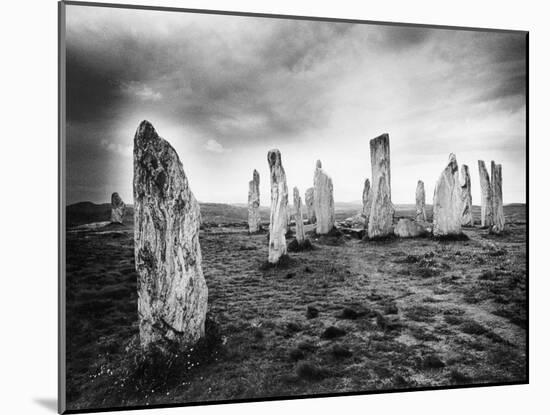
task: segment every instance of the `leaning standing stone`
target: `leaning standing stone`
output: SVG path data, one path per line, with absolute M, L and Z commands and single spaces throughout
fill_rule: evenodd
M 417 185 L 415 197 L 416 207 L 416 222 L 427 222 L 427 217 L 425 205 L 425 192 L 424 183 L 422 180 L 418 180 Z
M 122 224 L 124 218 L 126 205 L 125 204 L 117 192 L 113 192 L 111 199 L 111 223 L 115 223 Z
M 504 231 L 505 220 L 504 215 L 503 209 L 502 188 L 502 166 L 492 161 L 491 164 L 491 179 L 492 197 L 493 205 L 492 203 L 493 213 L 493 221 L 494 223 L 491 231 L 498 234 Z
M 276 264 L 282 256 L 287 253 L 286 239 L 285 235 L 287 231 L 288 217 L 287 213 L 288 197 L 288 192 L 285 172 L 282 164 L 280 151 L 277 149 L 269 150 L 267 158 L 270 170 L 271 188 L 271 209 L 270 216 L 269 245 L 268 262 L 272 264 Z
M 294 187 L 293 192 L 293 199 L 295 211 L 296 235 L 296 241 L 301 245 L 305 240 L 305 235 L 303 222 L 302 201 L 297 187 Z
M 434 236 L 438 236 L 457 235 L 461 234 L 461 202 L 459 180 L 458 166 L 455 155 L 451 153 L 448 164 L 441 174 L 435 186 L 433 204 L 433 232 Z
M 314 206 L 314 189 L 313 187 L 306 189 L 305 198 L 305 202 L 309 223 L 312 224 L 316 222 Z
M 314 206 L 317 226 L 316 227 L 316 233 L 321 235 L 329 233 L 334 227 L 334 204 L 332 179 L 326 174 L 322 168 L 321 161 L 317 160 L 314 178 Z
M 208 291 L 201 267 L 201 253 L 199 241 L 200 211 L 199 206 L 189 187 L 188 181 L 177 153 L 169 143 L 159 136 L 149 122 L 143 121 L 138 127 L 134 140 L 134 174 L 133 183 L 134 205 L 134 244 L 136 269 L 138 273 L 138 309 L 141 347 L 145 349 L 156 345 L 162 350 L 169 343 L 185 346 L 195 343 L 204 335 Z
M 260 207 L 259 174 L 255 168 L 253 174 L 253 180 L 249 182 L 248 203 L 248 217 L 249 233 L 254 233 L 258 232 L 261 228 L 261 223 L 259 207 Z
M 484 161 L 480 160 L 479 159 L 478 164 L 480 178 L 481 198 L 481 227 L 491 227 L 493 224 L 493 211 L 492 192 L 490 179 Z
M 466 165 L 461 165 L 461 180 L 460 184 L 461 192 L 461 222 L 462 226 L 473 226 L 472 205 L 471 184 L 471 180 L 469 171 L 469 167 Z
M 368 224 L 368 237 L 371 238 L 385 237 L 393 233 L 393 218 L 394 210 L 391 198 L 391 180 L 390 157 L 389 134 L 384 134 L 369 141 L 370 145 L 372 176 L 372 205 L 370 209 Z

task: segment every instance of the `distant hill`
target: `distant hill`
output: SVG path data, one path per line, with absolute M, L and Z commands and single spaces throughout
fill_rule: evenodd
M 110 203 L 98 204 L 90 202 L 79 202 L 66 207 L 67 226 L 71 227 L 90 223 L 110 220 L 111 207 Z M 248 210 L 246 206 L 241 204 L 237 205 L 218 203 L 200 203 L 202 219 L 204 223 L 233 223 L 246 222 L 248 217 Z M 361 211 L 361 204 L 356 202 L 343 203 L 335 202 L 335 220 L 341 220 L 353 216 Z M 510 222 L 525 221 L 526 213 L 526 205 L 519 203 L 504 205 L 506 219 Z M 412 204 L 396 204 L 395 217 L 415 217 L 415 206 Z M 128 204 L 124 222 L 128 226 L 133 226 L 133 206 Z M 262 206 L 259 211 L 263 222 L 269 222 L 269 208 Z M 473 206 L 474 218 L 479 218 L 480 212 L 480 206 Z M 432 206 L 427 204 L 426 208 L 429 220 L 432 216 Z

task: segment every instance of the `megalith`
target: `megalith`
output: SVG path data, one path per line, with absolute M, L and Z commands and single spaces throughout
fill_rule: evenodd
M 305 236 L 303 220 L 302 202 L 301 198 L 299 194 L 299 189 L 296 187 L 294 187 L 293 192 L 293 199 L 295 214 L 296 232 L 295 236 L 298 243 L 301 244 L 305 241 Z
M 461 167 L 460 190 L 461 188 L 461 226 L 473 226 L 474 224 L 472 213 L 472 204 L 471 183 L 471 179 L 468 165 L 462 165 Z
M 255 233 L 261 230 L 260 207 L 260 199 L 259 182 L 260 180 L 258 171 L 254 168 L 253 175 L 253 179 L 249 182 L 248 201 L 248 219 L 249 233 Z
M 312 224 L 316 222 L 314 205 L 314 189 L 313 187 L 306 189 L 305 198 L 305 202 L 308 219 L 310 224 Z
M 457 235 L 461 234 L 461 197 L 459 179 L 458 165 L 454 154 L 450 154 L 448 163 L 436 183 L 434 192 L 433 205 L 433 236 L 440 236 Z
M 125 204 L 117 192 L 113 192 L 111 198 L 111 223 L 122 224 L 124 217 L 126 208 Z
M 367 177 L 364 182 L 364 184 L 362 196 L 362 211 L 361 213 L 363 217 L 368 218 L 370 212 L 370 208 L 372 203 L 370 184 L 370 181 Z
M 491 180 L 492 200 L 493 220 L 493 224 L 491 231 L 498 234 L 504 231 L 505 220 L 503 208 L 502 185 L 502 164 L 496 164 L 493 160 L 491 163 Z
M 391 178 L 390 155 L 389 134 L 383 134 L 371 140 L 370 141 L 370 150 L 372 174 L 372 203 L 370 210 L 367 229 L 369 238 L 376 238 L 388 236 L 393 233 L 393 222 L 394 208 L 391 199 Z
M 202 260 L 199 239 L 200 213 L 199 205 L 189 187 L 189 183 L 178 155 L 172 146 L 157 134 L 153 126 L 146 120 L 139 125 L 134 138 L 133 162 L 134 166 L 133 188 L 134 202 L 134 240 L 135 264 L 138 275 L 138 306 L 140 341 L 143 349 L 157 345 L 162 351 L 169 342 L 184 346 L 195 343 L 204 335 L 208 292 L 201 265 Z
M 269 243 L 268 262 L 272 264 L 276 264 L 282 256 L 287 254 L 286 235 L 288 223 L 288 192 L 285 172 L 282 165 L 281 154 L 277 148 L 269 151 L 267 156 L 270 172 L 271 194 L 271 206 L 269 236 Z
M 493 224 L 493 212 L 492 191 L 490 178 L 487 170 L 484 161 L 478 159 L 478 166 L 480 179 L 481 197 L 481 227 L 491 227 Z
M 316 167 L 314 175 L 314 205 L 316 221 L 316 233 L 321 235 L 330 233 L 334 226 L 334 204 L 332 179 L 324 172 L 320 159 L 316 163 Z
M 415 197 L 416 207 L 416 222 L 423 222 L 427 221 L 427 217 L 425 203 L 425 189 L 423 180 L 418 180 L 417 184 Z

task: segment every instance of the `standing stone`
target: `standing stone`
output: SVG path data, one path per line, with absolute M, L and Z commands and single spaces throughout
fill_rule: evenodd
M 125 204 L 117 192 L 113 192 L 111 199 L 111 223 L 123 224 L 124 215 L 125 215 L 126 206 Z
M 492 232 L 497 233 L 501 233 L 504 229 L 505 221 L 503 209 L 502 186 L 502 166 L 492 161 L 491 164 L 491 180 L 492 198 L 493 220 L 493 226 L 491 229 Z
M 314 206 L 317 226 L 316 227 L 316 233 L 321 235 L 323 234 L 327 234 L 334 228 L 334 207 L 333 188 L 332 179 L 324 172 L 320 159 L 316 163 L 316 167 L 314 175 Z
M 484 161 L 480 160 L 479 159 L 478 164 L 480 178 L 481 198 L 481 227 L 491 227 L 493 224 L 493 213 L 492 192 L 490 179 Z
M 315 212 L 314 207 L 314 189 L 313 187 L 306 189 L 305 198 L 305 202 L 309 223 L 312 224 L 316 222 Z
M 418 180 L 417 185 L 415 198 L 416 204 L 416 222 L 427 222 L 427 217 L 425 205 L 425 189 L 423 180 Z
M 461 165 L 461 179 L 460 183 L 461 193 L 461 222 L 462 226 L 473 226 L 474 223 L 472 213 L 472 204 L 471 185 L 471 181 L 469 169 L 468 165 Z
M 201 267 L 202 260 L 199 241 L 200 207 L 190 189 L 182 164 L 174 148 L 158 134 L 149 122 L 143 121 L 138 127 L 134 140 L 134 174 L 133 183 L 134 205 L 134 239 L 135 263 L 138 274 L 138 310 L 141 347 L 145 349 L 157 345 L 161 350 L 169 343 L 185 346 L 197 342 L 205 333 L 205 324 L 208 291 Z
M 461 191 L 459 183 L 459 178 L 458 165 L 454 154 L 450 154 L 449 160 L 448 164 L 441 174 L 435 186 L 433 204 L 433 232 L 434 236 L 438 236 L 457 235 L 461 234 Z
M 278 262 L 281 257 L 287 253 L 286 239 L 285 235 L 287 231 L 288 217 L 287 213 L 288 197 L 288 192 L 285 172 L 282 164 L 280 151 L 277 149 L 269 150 L 267 158 L 270 170 L 271 186 L 271 207 L 270 218 L 268 262 L 274 264 Z
M 363 205 L 361 214 L 366 218 L 368 218 L 370 209 L 369 202 L 372 203 L 370 188 L 370 181 L 367 177 L 364 182 L 364 186 L 362 196 L 362 201 Z
M 253 174 L 253 180 L 249 181 L 248 204 L 248 217 L 249 233 L 254 233 L 258 232 L 261 228 L 261 223 L 259 207 L 260 207 L 259 174 L 255 168 Z
M 301 245 L 305 240 L 305 235 L 303 222 L 302 201 L 297 187 L 294 187 L 293 192 L 293 199 L 295 211 L 296 235 L 296 241 Z
M 393 233 L 393 218 L 394 210 L 391 198 L 391 180 L 390 157 L 389 134 L 383 134 L 369 141 L 370 145 L 372 176 L 372 204 L 370 210 L 367 229 L 369 238 L 385 237 Z

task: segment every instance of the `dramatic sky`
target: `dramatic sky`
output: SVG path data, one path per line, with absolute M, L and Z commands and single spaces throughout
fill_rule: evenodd
M 67 203 L 81 201 L 106 202 L 116 190 L 127 203 L 132 203 L 132 150 L 134 133 L 140 121 L 146 118 L 177 150 L 197 200 L 208 202 L 245 203 L 253 169 L 260 171 L 262 205 L 269 205 L 268 149 L 280 148 L 290 190 L 297 185 L 302 195 L 312 184 L 315 161 L 321 158 L 324 168 L 333 179 L 335 200 L 339 202 L 360 200 L 364 178 L 371 176 L 369 140 L 385 132 L 390 134 L 393 202 L 413 204 L 417 179 L 425 181 L 427 202 L 431 203 L 435 181 L 446 164 L 449 153 L 454 152 L 459 163 L 471 166 L 473 202 L 479 204 L 478 158 L 503 164 L 503 203 L 524 202 L 526 159 L 525 35 L 518 33 L 496 33 L 372 25 L 129 10 L 67 5 Z

